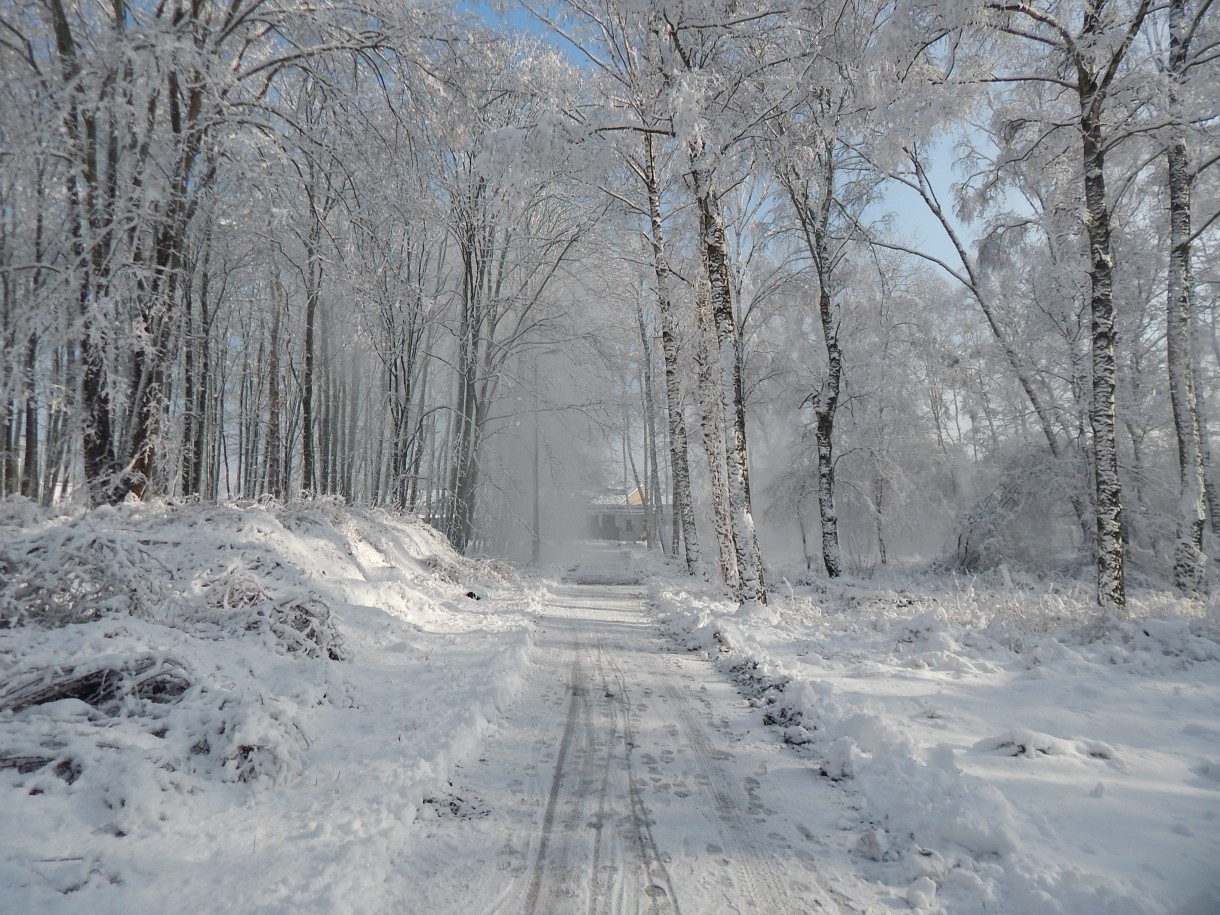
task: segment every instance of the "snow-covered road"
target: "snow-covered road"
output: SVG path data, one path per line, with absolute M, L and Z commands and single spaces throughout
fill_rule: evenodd
M 852 912 L 863 908 L 844 899 L 861 889 L 838 886 L 844 870 L 822 866 L 843 853 L 827 846 L 828 826 L 843 817 L 843 795 L 816 778 L 816 770 L 783 750 L 711 664 L 673 650 L 643 607 L 643 591 L 605 556 L 583 560 L 547 610 L 536 639 L 533 671 L 513 708 L 476 754 L 456 771 L 452 796 L 433 806 L 439 813 L 429 841 L 420 845 L 429 861 L 411 864 L 425 874 L 414 909 L 433 912 L 591 913 Z

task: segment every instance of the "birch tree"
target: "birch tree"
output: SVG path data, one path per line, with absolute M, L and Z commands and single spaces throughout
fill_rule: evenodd
M 1117 382 L 1114 288 L 1116 267 L 1111 236 L 1112 204 L 1107 187 L 1106 156 L 1125 135 L 1114 127 L 1113 100 L 1131 66 L 1129 55 L 1152 6 L 1150 0 L 1129 3 L 1089 0 L 1070 6 L 1021 0 L 988 0 L 979 7 L 982 25 L 1004 39 L 996 48 L 1010 50 L 1009 65 L 986 80 L 1007 86 L 1034 83 L 1047 87 L 1065 102 L 1064 113 L 1078 138 L 1077 167 L 1083 203 L 1082 216 L 1089 251 L 1091 388 L 1089 414 L 1093 468 L 1098 603 L 1119 608 L 1125 603 L 1125 590 L 1122 485 L 1118 467 L 1116 394 Z M 1052 124 L 1043 137 L 1057 133 Z
M 1166 344 L 1170 394 L 1177 447 L 1179 475 L 1178 531 L 1173 565 L 1175 585 L 1184 592 L 1198 594 L 1204 587 L 1203 531 L 1205 516 L 1204 464 L 1192 336 L 1194 305 L 1194 283 L 1191 266 L 1191 249 L 1193 238 L 1191 196 L 1194 176 L 1188 140 L 1189 119 L 1185 97 L 1204 75 L 1190 71 L 1205 68 L 1204 61 L 1192 58 L 1192 46 L 1198 35 L 1206 30 L 1210 1 L 1190 5 L 1184 0 L 1168 0 L 1168 47 L 1165 59 L 1167 90 L 1166 105 L 1171 126 L 1166 149 L 1166 179 L 1168 195 L 1169 247 Z
M 678 140 L 683 146 L 690 166 L 685 178 L 697 211 L 700 260 L 708 289 L 706 307 L 715 336 L 716 410 L 724 416 L 726 475 L 738 583 L 736 595 L 740 601 L 765 603 L 767 595 L 762 560 L 752 511 L 744 395 L 742 344 L 735 314 L 730 277 L 730 256 L 721 202 L 728 154 L 756 115 L 744 113 L 730 105 L 741 74 L 716 68 L 729 60 L 718 56 L 725 42 L 725 25 L 734 22 L 734 10 L 713 11 L 711 23 L 688 19 L 688 11 L 668 10 L 656 21 L 668 51 L 662 59 Z
M 625 202 L 646 223 L 657 308 L 661 323 L 666 397 L 666 421 L 673 482 L 674 541 L 681 541 L 686 572 L 694 576 L 701 568 L 702 559 L 695 519 L 684 396 L 679 304 L 675 295 L 666 213 L 668 142 L 673 134 L 672 115 L 665 106 L 665 81 L 659 64 L 662 54 L 661 9 L 654 4 L 641 11 L 619 0 L 565 0 L 557 15 L 531 4 L 533 13 L 589 62 L 595 73 L 601 111 L 576 117 L 588 131 L 609 146 L 640 184 L 644 203 L 624 187 L 602 188 L 620 202 Z M 631 138 L 624 142 L 619 139 L 624 133 Z
M 1080 164 L 1083 177 L 1085 224 L 1090 249 L 1092 389 L 1090 413 L 1094 467 L 1098 592 L 1099 603 L 1121 607 L 1126 601 L 1123 531 L 1123 504 L 1116 438 L 1116 389 L 1114 291 L 1114 259 L 1111 238 L 1111 205 L 1106 184 L 1106 155 L 1115 138 L 1107 128 L 1105 116 L 1109 95 L 1152 3 L 1142 0 L 1130 10 L 1112 7 L 1103 0 L 1087 0 L 1079 29 L 1073 32 L 1048 11 L 1021 4 L 993 4 L 991 8 L 1002 15 L 1000 29 L 1017 38 L 1049 46 L 1064 55 L 1075 72 L 1074 89 L 1079 108 Z

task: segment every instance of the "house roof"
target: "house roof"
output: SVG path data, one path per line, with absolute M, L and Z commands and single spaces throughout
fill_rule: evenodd
M 607 490 L 593 496 L 589 500 L 594 506 L 611 507 L 640 506 L 645 504 L 646 494 L 639 487 L 631 489 L 625 496 L 622 492 Z
M 588 498 L 588 502 L 592 508 L 600 510 L 627 510 L 644 508 L 646 504 L 647 493 L 639 488 L 634 488 L 627 494 L 607 490 Z M 663 510 L 669 510 L 671 506 L 666 502 L 661 506 Z

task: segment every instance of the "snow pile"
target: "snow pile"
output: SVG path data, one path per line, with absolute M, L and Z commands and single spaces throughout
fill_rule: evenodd
M 445 791 L 454 758 L 468 751 L 519 685 L 530 647 L 529 596 L 509 596 L 505 586 L 522 587 L 506 570 L 477 565 L 454 554 L 438 534 L 420 524 L 324 501 L 286 506 L 127 505 L 70 519 L 52 517 L 18 500 L 0 506 L 0 815 L 0 911 L 162 911 L 167 897 L 184 911 L 229 911 L 284 907 L 319 912 L 372 911 L 404 891 L 393 887 L 395 862 L 411 844 L 413 823 Z
M 822 776 L 837 781 L 857 798 L 857 852 L 866 873 L 890 887 L 896 900 L 918 911 L 1104 915 L 1147 913 L 1190 915 L 1220 911 L 1220 783 L 1215 776 L 1220 758 L 1220 633 L 1216 608 L 1151 596 L 1126 620 L 1101 619 L 1075 594 L 929 585 L 924 595 L 860 583 L 781 590 L 768 608 L 737 611 L 701 590 L 653 581 L 653 597 L 668 625 L 688 649 L 703 652 L 733 676 L 744 694 Z

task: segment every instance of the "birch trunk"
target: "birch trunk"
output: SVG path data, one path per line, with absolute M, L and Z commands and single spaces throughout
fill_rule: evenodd
M 1141 0 L 1129 16 L 1110 22 L 1105 0 L 1086 0 L 1080 12 L 1080 31 L 1073 35 L 1056 14 L 1030 5 L 991 0 L 986 6 L 1001 16 L 997 27 L 1016 38 L 1055 48 L 1075 71 L 1081 142 L 1085 224 L 1089 247 L 1090 268 L 1091 364 L 1091 398 L 1088 410 L 1092 439 L 1098 602 L 1103 606 L 1122 607 L 1125 603 L 1123 497 L 1116 448 L 1116 342 L 1113 294 L 1114 262 L 1111 240 L 1111 218 L 1105 179 L 1106 136 L 1103 115 L 1108 92 L 1121 71 L 1121 66 L 1151 9 L 1151 0 Z M 1021 22 L 1010 21 L 1009 16 L 1020 17 Z
M 688 437 L 684 415 L 675 310 L 670 291 L 670 272 L 665 250 L 663 226 L 660 205 L 660 188 L 655 169 L 655 159 L 651 134 L 645 134 L 645 177 L 649 202 L 650 235 L 657 292 L 658 308 L 661 318 L 670 455 L 673 475 L 675 528 L 680 524 L 686 570 L 689 575 L 694 575 L 701 565 L 701 553 L 696 529 L 690 479 Z
M 726 464 L 724 418 L 720 397 L 721 386 L 716 376 L 718 364 L 714 356 L 715 331 L 706 281 L 701 276 L 696 293 L 695 305 L 698 327 L 698 351 L 696 357 L 700 428 L 709 466 L 714 525 L 717 541 L 720 573 L 725 585 L 732 593 L 737 594 L 740 587 L 740 576 L 731 514 Z
M 1187 47 L 1183 37 L 1185 22 L 1184 0 L 1169 0 L 1169 105 L 1176 124 L 1167 153 L 1170 233 L 1166 340 L 1170 395 L 1178 449 L 1179 483 L 1177 534 L 1174 557 L 1174 587 L 1187 594 L 1198 594 L 1203 590 L 1205 577 L 1202 541 L 1204 522 L 1204 485 L 1201 442 L 1191 339 L 1193 296 L 1190 256 L 1192 179 L 1186 142 L 1179 118 L 1179 89 L 1184 75 Z
M 1205 403 L 1201 385 L 1196 385 L 1196 414 L 1200 431 L 1201 458 L 1204 474 L 1204 496 L 1212 534 L 1220 538 L 1220 495 L 1214 482 L 1209 475 L 1211 464 L 1210 436 Z
M 1101 94 L 1095 78 L 1082 69 L 1078 85 L 1080 102 L 1086 225 L 1090 250 L 1092 395 L 1089 412 L 1094 460 L 1097 566 L 1097 594 L 1100 605 L 1122 607 L 1125 603 L 1125 563 L 1122 514 L 1123 498 L 1118 466 L 1116 439 L 1116 394 L 1117 382 L 1115 317 L 1113 299 L 1113 255 L 1111 241 L 1110 216 L 1104 170 L 1105 147 L 1101 117 Z
M 761 553 L 752 519 L 745 419 L 741 340 L 734 312 L 729 273 L 728 247 L 716 189 L 710 175 L 700 164 L 703 149 L 701 140 L 692 140 L 686 149 L 690 165 L 689 179 L 693 198 L 699 209 L 700 251 L 708 287 L 705 311 L 709 311 L 715 337 L 718 397 L 708 403 L 705 391 L 700 391 L 705 407 L 714 407 L 722 425 L 730 520 L 738 583 L 733 592 L 741 603 L 767 601 Z M 684 47 L 676 29 L 666 28 L 666 36 L 685 69 L 694 72 L 693 59 Z
M 841 390 L 843 354 L 839 341 L 838 311 L 832 295 L 833 271 L 828 242 L 829 219 L 835 178 L 832 142 L 826 142 L 819 152 L 823 159 L 816 208 L 810 205 L 808 185 L 793 176 L 784 179 L 791 200 L 796 210 L 808 250 L 814 264 L 819 284 L 818 311 L 827 366 L 820 390 L 810 396 L 815 414 L 815 439 L 819 513 L 824 567 L 830 579 L 840 577 L 843 572 L 835 497 L 833 441 L 835 419 Z
M 22 496 L 35 501 L 38 497 L 39 472 L 38 447 L 39 437 L 38 408 L 35 385 L 37 369 L 38 341 L 37 335 L 31 335 L 27 341 L 24 402 L 25 415 L 24 442 L 24 450 L 20 489 Z
M 714 328 L 719 370 L 719 410 L 724 419 L 726 465 L 729 506 L 739 577 L 738 600 L 743 603 L 753 602 L 766 603 L 767 598 L 759 548 L 751 511 L 743 386 L 741 374 L 741 343 L 733 309 L 728 269 L 727 241 L 715 190 L 706 184 L 706 177 L 696 167 L 692 172 L 700 215 L 701 247 L 708 280 L 710 312 Z

